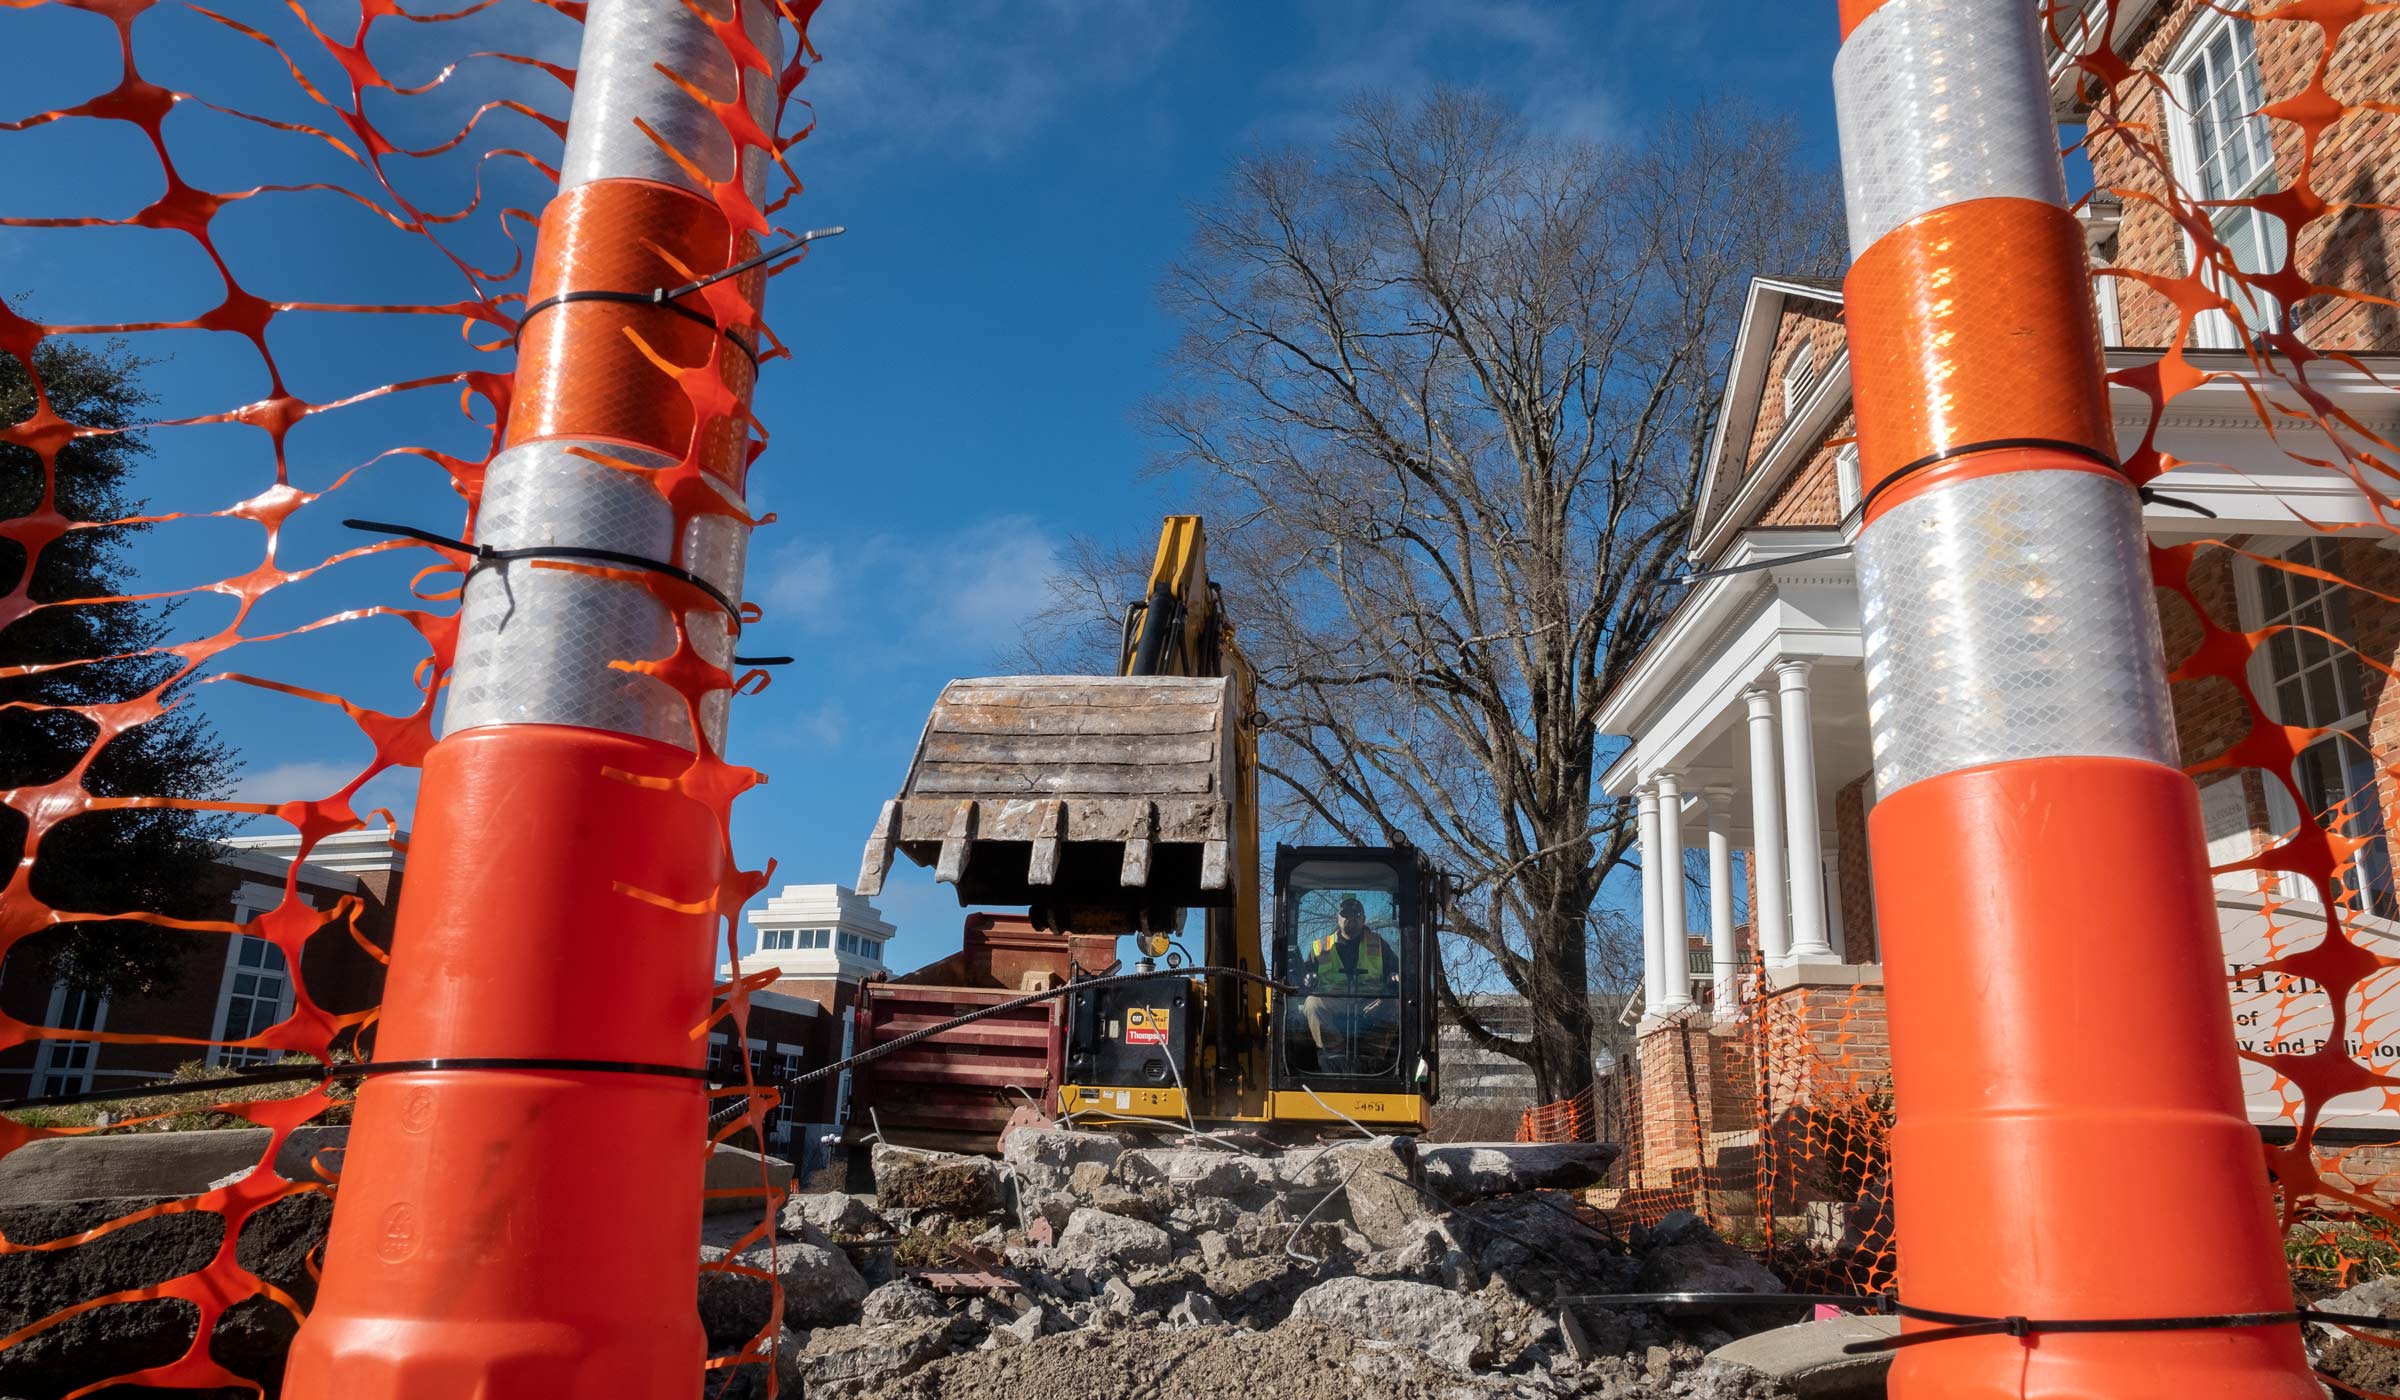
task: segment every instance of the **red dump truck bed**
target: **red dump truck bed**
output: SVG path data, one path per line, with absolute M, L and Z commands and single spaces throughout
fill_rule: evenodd
M 854 1072 L 849 1123 L 853 1141 L 876 1128 L 897 1144 L 991 1153 L 1014 1108 L 1030 1103 L 1051 1112 L 1064 1066 L 1065 998 L 1057 998 L 958 1027 L 862 1065 Z M 899 979 L 864 984 L 854 1011 L 854 1054 L 952 1018 L 1066 981 L 1076 960 L 1088 971 L 1102 971 L 1114 961 L 1114 939 L 1071 938 L 1036 930 L 1024 915 L 976 914 L 966 920 L 962 951 Z

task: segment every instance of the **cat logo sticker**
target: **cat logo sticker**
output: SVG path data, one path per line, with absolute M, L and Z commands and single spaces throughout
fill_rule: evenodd
M 1167 1042 L 1170 1011 L 1166 1007 L 1127 1008 L 1124 1040 L 1127 1045 L 1141 1045 L 1164 1046 Z

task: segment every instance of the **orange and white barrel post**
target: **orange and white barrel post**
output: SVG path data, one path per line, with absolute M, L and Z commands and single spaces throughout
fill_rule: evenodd
M 620 664 L 675 655 L 678 611 L 698 656 L 727 666 L 737 621 L 688 585 L 664 589 L 638 569 L 557 567 L 521 557 L 480 564 L 468 577 L 441 737 L 426 760 L 376 1048 L 377 1061 L 471 1063 L 367 1076 L 358 1095 L 317 1303 L 292 1348 L 284 1392 L 298 1400 L 640 1400 L 697 1394 L 706 1348 L 695 1305 L 708 1098 L 702 1072 L 715 957 L 712 895 L 724 855 L 718 818 L 702 800 L 633 779 L 673 779 L 695 763 L 694 709 L 673 686 Z M 590 0 L 557 197 L 543 213 L 505 447 L 490 465 L 476 523 L 477 542 L 502 550 L 587 549 L 673 565 L 738 601 L 748 526 L 741 514 L 674 506 L 650 473 L 693 461 L 726 505 L 739 506 L 748 450 L 743 423 L 695 415 L 695 398 L 650 356 L 684 367 L 718 362 L 737 406 L 751 390 L 749 350 L 695 307 L 554 296 L 674 287 L 736 261 L 726 217 L 698 174 L 760 194 L 767 158 L 738 148 L 725 119 L 681 85 L 741 103 L 763 129 L 775 106 L 773 75 L 742 70 L 730 47 L 685 0 Z M 694 0 L 724 21 L 735 13 L 771 71 L 783 40 L 767 0 Z M 715 746 L 726 710 L 722 692 L 696 707 Z M 764 272 L 742 289 L 755 307 Z
M 2201 1396 L 2302 1400 L 2319 1395 L 2292 1321 L 2243 1326 L 2233 1319 L 2289 1316 L 2293 1301 L 2257 1134 L 2245 1117 L 2196 790 L 2180 768 L 2140 508 L 2117 462 L 2081 231 L 2068 209 L 2035 0 L 1843 0 L 1835 85 L 1853 262 L 1844 289 L 1866 508 L 1857 547 L 1876 783 L 1871 842 L 1888 995 L 1897 1123 L 1892 1141 L 1900 1300 L 1908 1308 L 1972 1318 L 2096 1321 L 2182 1319 L 2164 1330 L 2055 1331 L 1945 1338 L 1901 1349 L 1889 1385 L 1898 1400 L 2183 1400 Z

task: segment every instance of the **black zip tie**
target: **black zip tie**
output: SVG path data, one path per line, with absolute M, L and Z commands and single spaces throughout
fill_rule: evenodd
M 785 244 L 743 260 L 724 269 L 673 288 L 656 288 L 646 292 L 598 289 L 570 291 L 554 295 L 528 306 L 519 318 L 510 344 L 519 345 L 524 327 L 540 312 L 569 302 L 588 301 L 659 307 L 725 335 L 750 361 L 754 372 L 759 366 L 758 351 L 727 328 L 718 327 L 713 317 L 680 304 L 678 299 L 792 253 L 819 238 L 838 236 L 846 232 L 845 225 L 807 231 Z
M 2070 1334 L 2157 1332 L 2284 1325 L 2314 1322 L 2400 1332 L 2400 1319 L 2336 1313 L 2303 1308 L 2274 1312 L 2112 1319 L 2037 1319 L 2015 1315 L 2002 1317 L 1948 1312 L 1904 1304 L 1892 1295 L 1778 1294 L 1772 1293 L 1666 1293 L 1576 1296 L 1560 1299 L 1561 1305 L 1584 1304 L 1631 1307 L 1682 1306 L 1712 1309 L 1828 1305 L 1946 1325 L 1849 1343 L 1842 1350 L 1849 1355 L 1875 1354 L 1926 1343 L 1976 1336 L 2006 1335 L 2023 1340 L 2041 1333 Z
M 1887 1295 L 1698 1292 L 1694 1291 L 1626 1294 L 1572 1295 L 1558 1299 L 1560 1306 L 1583 1304 L 1603 1305 L 1611 1308 L 1678 1306 L 1714 1309 L 1754 1307 L 1758 1308 L 1827 1305 L 1864 1309 L 1878 1313 L 1890 1313 L 1897 1303 Z
M 511 348 L 520 348 L 523 331 L 539 313 L 559 305 L 577 302 L 607 302 L 660 308 L 720 334 L 744 354 L 755 374 L 760 364 L 758 351 L 730 329 L 719 327 L 712 316 L 672 301 L 660 300 L 659 293 L 590 289 L 560 293 L 528 306 L 519 318 L 511 339 Z
M 2166 494 L 2147 486 L 2136 488 L 2139 499 L 2146 503 L 2162 505 L 2187 510 L 2211 519 L 2219 518 L 2218 512 L 2189 499 Z
M 737 665 L 756 667 L 768 667 L 794 664 L 795 657 L 787 656 L 750 657 L 737 655 L 732 658 L 732 662 Z
M 1996 439 L 1967 443 L 1945 448 L 1906 464 L 1885 477 L 1866 493 L 1860 509 L 1869 511 L 1881 495 L 1911 475 L 1960 457 L 1987 451 L 2010 449 L 2049 449 L 2084 458 L 2121 475 L 2122 465 L 2111 456 L 2083 444 L 2061 440 L 2036 437 Z
M 411 1061 L 378 1061 L 333 1065 L 276 1066 L 188 1081 L 156 1080 L 139 1085 L 0 1101 L 0 1111 L 66 1106 L 226 1090 L 266 1084 L 365 1078 L 381 1074 L 473 1070 L 546 1070 L 570 1072 L 617 1073 L 696 1080 L 718 1087 L 748 1083 L 742 1076 L 701 1068 L 599 1059 L 547 1057 L 438 1057 Z
M 480 565 L 534 559 L 565 559 L 590 560 L 634 567 L 678 579 L 704 592 L 732 618 L 738 631 L 741 618 L 739 606 L 719 587 L 680 565 L 613 550 L 578 546 L 552 545 L 500 550 L 487 545 L 473 544 L 408 525 L 346 518 L 341 523 L 348 528 L 403 537 L 470 554 Z

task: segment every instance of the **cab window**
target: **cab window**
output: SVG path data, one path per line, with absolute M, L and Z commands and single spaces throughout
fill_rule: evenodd
M 1295 1073 L 1345 1077 L 1387 1076 L 1397 1071 L 1401 1040 L 1400 993 L 1412 938 L 1403 921 L 1399 873 L 1380 862 L 1311 861 L 1291 871 L 1279 931 L 1287 980 L 1304 989 L 1285 1015 L 1285 1061 Z

